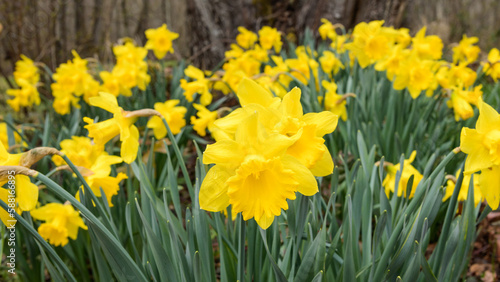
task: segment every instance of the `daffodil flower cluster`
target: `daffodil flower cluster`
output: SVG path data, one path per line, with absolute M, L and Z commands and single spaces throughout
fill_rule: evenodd
M 296 192 L 309 196 L 319 191 L 315 176 L 325 176 L 333 172 L 333 161 L 327 148 L 324 144 L 323 136 L 332 132 L 336 128 L 338 117 L 331 112 L 311 113 L 304 115 L 300 101 L 301 91 L 295 87 L 281 99 L 276 97 L 255 82 L 245 78 L 240 84 L 237 94 L 242 107 L 214 122 L 216 143 L 208 146 L 203 157 L 203 164 L 216 164 L 208 172 L 200 189 L 199 199 L 201 208 L 210 211 L 223 211 L 231 204 L 234 215 L 241 212 L 244 220 L 255 219 L 261 228 L 267 229 L 282 210 L 288 209 L 287 200 L 296 199 Z
M 9 154 L 1 142 L 0 143 L 0 183 L 0 187 L 7 183 L 15 188 L 15 194 L 14 209 L 19 215 L 24 211 L 30 211 L 31 216 L 35 219 L 47 221 L 40 225 L 38 231 L 41 236 L 55 246 L 65 246 L 68 242 L 68 238 L 77 239 L 78 228 L 87 229 L 78 212 L 73 209 L 70 205 L 64 205 L 57 203 L 51 203 L 38 208 L 39 187 L 31 182 L 30 176 L 36 176 L 32 173 L 39 173 L 28 169 L 46 155 L 62 155 L 62 153 L 52 148 L 48 148 L 42 147 L 33 149 L 25 153 Z M 0 208 L 0 218 L 6 226 L 11 226 L 14 219 L 6 210 Z M 13 204 L 9 197 L 12 195 L 11 189 L 0 188 L 0 199 L 5 203 Z M 5 170 L 14 171 L 14 179 L 5 178 Z
M 39 81 L 40 77 L 38 69 L 32 60 L 25 56 L 21 54 L 21 60 L 17 61 L 15 69 L 13 76 L 16 83 L 20 88 L 18 89 L 8 89 L 6 94 L 15 98 L 7 100 L 8 105 L 17 112 L 22 107 L 31 107 L 34 105 L 40 105 L 40 100 L 39 93 L 37 89 L 37 85 Z
M 76 51 L 72 51 L 74 58 L 66 63 L 61 64 L 56 70 L 52 77 L 55 82 L 51 84 L 52 94 L 54 98 L 53 107 L 56 113 L 63 115 L 70 113 L 73 106 L 80 109 L 81 96 L 87 104 L 90 98 L 98 95 L 99 90 L 116 95 L 132 96 L 132 88 L 137 87 L 144 91 L 152 78 L 148 73 L 148 66 L 145 60 L 149 49 L 153 50 L 158 59 L 164 57 L 167 52 L 173 52 L 172 41 L 177 38 L 178 34 L 171 32 L 164 25 L 156 29 L 146 30 L 148 41 L 145 47 L 135 46 L 129 39 L 122 45 L 113 46 L 113 51 L 117 62 L 110 71 L 100 71 L 99 76 L 101 83 L 92 76 L 88 68 L 88 60 L 80 57 Z M 16 63 L 16 71 L 13 76 L 21 89 L 8 89 L 7 94 L 16 98 L 8 100 L 9 105 L 17 112 L 21 106 L 28 107 L 41 103 L 36 86 L 39 80 L 38 69 L 30 59 L 22 55 L 22 59 Z
M 351 36 L 351 40 L 345 38 L 341 40 L 342 46 L 350 52 L 351 64 L 356 60 L 363 69 L 373 64 L 377 71 L 385 71 L 388 79 L 393 81 L 393 87 L 397 90 L 407 89 L 412 97 L 417 98 L 424 90 L 427 96 L 431 96 L 440 85 L 448 98 L 447 105 L 454 110 L 456 120 L 467 119 L 473 116 L 473 110 L 472 106 L 477 104 L 478 98 L 482 96 L 481 86 L 473 86 L 476 79 L 476 72 L 467 66 L 476 61 L 481 51 L 477 45 L 478 38 L 464 36 L 457 46 L 453 47 L 453 62 L 442 61 L 443 44 L 440 38 L 434 35 L 426 36 L 426 27 L 422 28 L 413 38 L 409 35 L 409 30 L 404 28 L 398 29 L 382 26 L 384 21 L 373 21 L 368 23 L 360 23 L 354 29 Z M 488 62 L 484 63 L 484 72 L 496 80 L 500 73 L 500 67 L 497 63 L 500 59 L 499 50 L 494 48 L 490 51 Z M 338 49 L 338 36 L 335 30 L 336 26 L 323 18 L 319 31 L 322 38 L 328 38 L 332 40 L 332 49 Z M 326 50 L 321 58 L 326 62 L 336 67 L 329 67 L 322 62 L 322 68 L 326 72 L 331 68 L 335 71 L 339 65 Z M 336 50 L 339 54 L 344 51 Z
M 223 81 L 214 83 L 214 89 L 220 90 L 226 94 L 233 90 L 238 89 L 239 85 L 244 78 L 251 78 L 267 89 L 273 92 L 277 96 L 282 97 L 286 94 L 290 83 L 293 79 L 285 74 L 290 71 L 290 67 L 288 63 L 284 62 L 283 58 L 279 56 L 272 56 L 273 52 L 277 54 L 281 51 L 282 46 L 281 35 L 275 28 L 264 26 L 257 34 L 242 27 L 238 28 L 239 33 L 236 38 L 237 44 L 231 44 L 231 50 L 227 51 L 225 55 L 227 61 L 222 68 L 224 72 L 221 76 L 213 78 Z M 267 64 L 264 67 L 264 73 L 260 71 L 263 64 Z M 307 65 L 308 70 L 306 75 L 309 75 L 309 69 Z
M 54 97 L 53 107 L 56 113 L 63 115 L 67 114 L 71 112 L 71 107 L 80 108 L 80 104 L 79 103 L 82 95 L 87 104 L 91 96 L 92 97 L 96 96 L 99 90 L 99 82 L 95 80 L 89 72 L 87 66 L 88 60 L 81 58 L 76 51 L 72 50 L 74 58 L 66 63 L 61 64 L 56 70 L 53 76 L 55 82 L 51 84 L 52 94 Z
M 80 173 L 84 178 L 87 183 L 97 197 L 101 197 L 101 189 L 103 190 L 109 206 L 112 207 L 112 197 L 118 193 L 119 188 L 119 184 L 123 179 L 127 179 L 126 175 L 120 172 L 116 177 L 111 176 L 111 165 L 122 163 L 122 158 L 117 156 L 108 155 L 104 150 L 104 146 L 93 144 L 90 138 L 74 136 L 70 139 L 67 139 L 60 142 L 61 152 L 65 154 L 78 169 Z M 63 159 L 56 154 L 53 158 L 54 163 L 58 166 L 62 166 L 65 164 Z M 79 200 L 79 192 L 75 197 Z
M 145 60 L 148 52 L 146 48 L 134 45 L 132 42 L 128 41 L 123 45 L 118 45 L 113 47 L 113 52 L 117 61 L 111 72 L 103 71 L 99 74 L 103 82 L 100 89 L 105 92 L 110 93 L 117 97 L 118 95 L 128 96 L 132 96 L 132 89 L 136 87 L 144 91 L 149 83 L 151 78 L 147 71 L 148 71 L 148 66 Z

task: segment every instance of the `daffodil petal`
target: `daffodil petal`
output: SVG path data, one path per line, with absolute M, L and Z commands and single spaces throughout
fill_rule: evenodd
M 231 175 L 231 171 L 220 165 L 214 165 L 208 172 L 204 180 L 200 189 L 199 196 L 199 200 L 200 208 L 208 211 L 217 212 L 225 209 L 229 204 L 229 197 L 227 193 L 228 189 L 227 180 Z
M 291 156 L 287 155 L 282 158 L 282 163 L 284 167 L 293 171 L 293 179 L 299 183 L 297 190 L 302 194 L 306 196 L 312 196 L 318 192 L 318 185 L 316 180 L 311 171 L 302 164 L 296 159 Z
M 480 98 L 478 105 L 480 113 L 477 121 L 476 126 L 477 131 L 482 133 L 494 130 L 498 130 L 500 127 L 500 114 L 491 106 L 484 102 Z
M 339 117 L 331 112 L 327 111 L 325 111 L 318 113 L 309 113 L 303 116 L 302 119 L 306 124 L 316 124 L 316 135 L 320 137 L 325 136 L 323 135 L 331 133 L 336 129 L 338 122 Z
M 281 112 L 285 115 L 290 116 L 295 118 L 299 118 L 303 116 L 303 110 L 302 105 L 300 102 L 301 92 L 299 88 L 295 87 L 293 89 L 284 96 L 282 102 L 280 106 Z
M 270 216 L 267 216 L 265 215 L 261 217 L 257 222 L 260 227 L 265 230 L 266 229 L 273 223 L 275 217 L 274 215 Z
M 491 167 L 493 163 L 490 156 L 488 151 L 484 145 L 482 145 L 484 137 L 483 135 L 478 133 L 476 130 L 468 128 L 463 128 L 461 134 L 460 143 L 460 147 L 463 152 L 468 154 L 465 164 L 465 173 L 473 173 L 486 168 Z
M 325 151 L 322 156 L 313 166 L 309 168 L 313 175 L 316 176 L 321 177 L 326 176 L 332 174 L 334 169 L 334 165 L 333 160 L 328 149 L 325 145 Z
M 90 105 L 94 106 L 99 107 L 107 111 L 112 113 L 116 113 L 121 111 L 121 109 L 118 105 L 117 98 L 113 95 L 105 92 L 101 92 L 100 91 L 99 96 L 89 98 L 89 101 Z
M 254 81 L 247 78 L 243 78 L 243 79 L 239 85 L 237 93 L 238 98 L 242 107 L 243 106 L 253 103 L 259 104 L 265 107 L 269 106 L 273 101 L 273 97 L 271 93 Z
M 500 201 L 500 166 L 493 166 L 493 167 L 482 170 L 480 176 L 480 182 L 479 184 L 481 192 L 490 207 L 494 210 L 498 208 Z
M 131 125 L 129 131 L 130 129 L 130 134 L 128 138 L 124 139 L 121 145 L 121 156 L 123 159 L 123 161 L 129 164 L 133 162 L 136 159 L 139 146 L 139 132 L 137 128 L 133 125 Z
M 10 227 L 12 223 L 15 223 L 15 218 L 10 217 L 10 215 L 7 211 L 2 208 L 0 208 L 0 218 L 2 222 L 3 222 L 5 226 Z M 9 204 L 8 200 L 9 198 L 9 189 L 6 189 L 0 188 L 0 198 L 4 203 Z M 1 143 L 0 145 L 1 147 Z
M 35 208 L 38 201 L 38 195 L 39 193 L 38 186 L 32 183 L 29 177 L 24 175 L 15 175 L 16 184 L 15 182 L 16 190 L 16 199 L 18 203 L 20 209 L 24 211 L 29 211 Z
M 241 163 L 243 157 L 244 157 L 242 148 L 239 144 L 232 140 L 221 140 L 214 144 L 208 145 L 204 153 L 203 158 L 203 163 L 206 164 L 217 163 L 215 164 L 222 163 Z
M 164 138 L 167 134 L 167 130 L 163 123 L 162 119 L 161 118 L 157 116 L 153 116 L 149 121 L 148 120 L 147 127 L 153 129 L 154 133 L 156 139 L 160 139 Z

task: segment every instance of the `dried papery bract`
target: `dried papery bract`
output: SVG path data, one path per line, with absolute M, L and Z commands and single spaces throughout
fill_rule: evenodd
M 19 165 L 26 167 L 30 167 L 41 159 L 46 156 L 52 155 L 56 155 L 63 156 L 61 152 L 54 148 L 48 147 L 39 147 L 32 149 L 22 155 Z

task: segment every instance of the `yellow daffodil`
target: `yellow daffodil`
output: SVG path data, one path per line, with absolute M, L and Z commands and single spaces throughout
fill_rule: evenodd
M 311 69 L 316 81 L 316 87 L 318 90 L 318 84 L 317 80 L 318 76 L 318 69 L 319 65 L 317 61 L 311 58 L 310 57 L 305 49 L 298 47 L 296 51 L 297 58 L 287 59 L 285 61 L 286 65 L 291 69 L 290 74 L 306 85 L 308 86 L 311 74 Z
M 17 61 L 15 69 L 13 76 L 15 81 L 20 88 L 18 89 L 8 89 L 6 94 L 15 98 L 7 100 L 7 102 L 11 108 L 15 111 L 19 111 L 21 107 L 31 107 L 34 105 L 40 105 L 40 100 L 39 93 L 37 89 L 37 84 L 39 81 L 39 75 L 38 68 L 34 64 L 32 60 L 25 56 L 21 54 L 21 60 Z
M 236 41 L 238 45 L 245 49 L 249 49 L 253 47 L 258 38 L 256 33 L 250 31 L 245 28 L 240 26 L 238 29 L 239 33 L 236 37 Z
M 399 181 L 397 196 L 399 197 L 403 196 L 408 197 L 406 194 L 408 181 L 412 175 L 414 177 L 412 186 L 409 198 L 412 198 L 419 183 L 422 180 L 423 176 L 418 170 L 411 165 L 414 160 L 416 156 L 416 151 L 413 151 L 410 156 L 409 159 L 405 159 L 404 162 L 403 172 L 401 173 L 401 177 Z M 395 164 L 393 165 L 389 165 L 385 167 L 387 174 L 382 184 L 385 189 L 385 191 L 388 198 L 391 192 L 395 194 L 395 185 L 396 175 L 400 168 L 400 164 Z
M 30 84 L 26 81 L 22 80 L 17 84 L 21 87 L 18 89 L 8 89 L 6 93 L 14 98 L 7 100 L 7 104 L 15 111 L 18 112 L 21 107 L 30 107 L 34 105 L 39 105 L 40 103 L 39 93 L 36 86 Z
M 321 19 L 322 24 L 319 28 L 318 31 L 322 39 L 324 40 L 327 38 L 332 39 L 330 40 L 334 41 L 337 35 L 336 30 L 335 32 L 335 27 L 331 22 L 324 18 Z
M 31 212 L 31 216 L 35 219 L 45 221 L 45 223 L 41 224 L 38 229 L 39 234 L 52 245 L 57 246 L 64 246 L 69 242 L 68 237 L 74 240 L 77 238 L 79 227 L 87 231 L 87 227 L 79 215 L 79 213 L 70 205 L 65 205 L 57 203 L 50 203 Z
M 74 57 L 72 60 L 59 66 L 53 76 L 55 83 L 51 84 L 51 87 L 54 98 L 53 107 L 57 113 L 63 115 L 67 114 L 71 111 L 71 107 L 80 108 L 79 102 L 81 97 L 88 103 L 90 97 L 98 96 L 99 84 L 88 72 L 87 65 L 87 60 L 83 59 L 73 49 L 72 53 Z
M 105 193 L 109 206 L 113 206 L 112 201 L 112 196 L 116 195 L 119 188 L 119 182 L 127 177 L 124 173 L 119 173 L 117 177 L 110 176 L 111 172 L 111 166 L 123 162 L 122 158 L 108 155 L 104 150 L 104 146 L 93 144 L 90 138 L 84 137 L 73 136 L 72 139 L 68 139 L 61 141 L 60 145 L 61 149 L 60 151 L 66 155 L 77 168 L 79 168 L 80 172 L 97 197 L 101 197 L 101 187 Z M 57 166 L 64 166 L 64 161 L 60 156 L 56 155 L 52 159 Z M 79 199 L 79 193 L 77 193 L 76 198 Z
M 338 54 L 342 54 L 346 52 L 346 43 L 348 38 L 347 35 L 337 35 L 330 45 L 331 48 L 335 50 Z
M 457 201 L 466 201 L 468 196 L 469 187 L 471 176 L 473 174 L 464 174 L 463 179 L 462 185 L 460 188 Z M 477 206 L 482 200 L 483 196 L 482 196 L 480 188 L 479 175 L 474 175 L 473 185 L 474 199 L 474 205 Z M 455 188 L 456 180 L 459 176 L 459 170 L 453 180 L 448 178 L 445 193 L 443 197 L 443 202 L 450 198 L 453 193 Z
M 431 96 L 433 90 L 437 88 L 438 84 L 433 71 L 435 67 L 435 61 L 429 60 L 423 60 L 411 55 L 409 58 L 402 63 L 398 74 L 395 78 L 393 86 L 395 90 L 400 90 L 407 88 L 412 98 L 416 99 L 420 95 L 422 91 L 426 91 L 426 95 Z
M 391 42 L 391 38 L 387 36 L 386 30 L 382 26 L 385 21 L 373 21 L 368 23 L 360 22 L 354 29 L 352 34 L 353 40 L 352 42 L 346 44 L 346 48 L 351 52 L 358 61 L 359 65 L 364 68 L 385 57 L 390 50 Z
M 210 132 L 212 126 L 214 122 L 217 118 L 217 112 L 215 111 L 212 112 L 210 111 L 202 105 L 197 104 L 193 104 L 194 108 L 198 111 L 197 113 L 197 117 L 192 116 L 190 120 L 191 124 L 193 125 L 193 129 L 201 136 L 206 136 L 206 130 L 207 128 Z
M 183 90 L 184 88 L 184 96 L 188 102 L 193 102 L 194 94 L 197 93 L 200 95 L 200 104 L 205 106 L 210 104 L 212 100 L 212 95 L 209 90 L 210 80 L 206 79 L 204 73 L 199 69 L 191 65 L 184 70 L 185 75 L 195 80 L 188 82 L 184 79 L 180 79 L 180 85 Z
M 230 46 L 230 50 L 226 51 L 225 54 L 225 58 L 229 59 L 233 58 L 237 58 L 241 56 L 242 56 L 245 51 L 241 47 L 236 44 L 231 44 Z
M 473 85 L 476 80 L 477 76 L 476 72 L 472 68 L 467 67 L 467 63 L 462 62 L 456 65 L 451 65 L 443 64 L 438 70 L 435 76 L 441 86 L 449 89 L 458 86 L 462 86 L 467 88 Z
M 330 111 L 341 118 L 343 121 L 347 121 L 346 100 L 342 95 L 337 94 L 337 86 L 335 82 L 330 82 L 326 80 L 322 81 L 322 85 L 326 90 L 324 101 L 324 106 L 325 110 Z M 322 97 L 318 97 L 321 104 L 323 102 Z
M 259 35 L 259 40 L 261 47 L 265 49 L 265 50 L 269 50 L 274 47 L 275 52 L 278 53 L 281 51 L 282 43 L 281 39 L 281 35 L 276 28 L 272 28 L 268 26 L 265 26 L 260 29 L 258 33 Z
M 167 25 L 163 24 L 162 26 L 155 29 L 149 29 L 145 31 L 145 35 L 148 40 L 145 46 L 146 50 L 147 49 L 153 50 L 155 55 L 158 59 L 162 59 L 168 52 L 175 53 L 172 45 L 172 41 L 178 38 L 180 35 L 167 29 Z
M 269 56 L 267 50 L 262 48 L 259 44 L 256 44 L 253 49 L 247 50 L 243 55 L 247 54 L 248 56 L 253 58 L 258 61 L 264 63 L 269 61 Z
M 71 161 L 75 166 L 90 168 L 96 161 L 99 156 L 104 153 L 107 154 L 104 150 L 104 144 L 98 145 L 93 143 L 91 139 L 87 137 L 73 136 L 72 135 L 71 139 L 67 139 L 63 140 L 59 143 L 61 149 L 60 151 L 66 155 Z M 64 161 L 63 158 L 55 154 L 52 158 L 53 162 L 58 166 L 64 165 Z
M 17 61 L 15 65 L 15 70 L 13 74 L 14 78 L 14 79 L 18 85 L 21 81 L 25 81 L 31 85 L 36 85 L 39 81 L 40 76 L 39 73 L 38 69 L 35 65 L 33 61 L 24 55 L 21 54 L 21 60 Z
M 488 59 L 486 63 L 483 63 L 484 67 L 484 72 L 496 81 L 500 78 L 500 53 L 499 49 L 495 48 L 492 48 L 488 54 Z
M 390 39 L 391 43 L 396 44 L 393 46 L 400 46 L 401 48 L 405 48 L 409 46 L 412 40 L 412 39 L 410 35 L 410 30 L 406 28 L 403 28 L 395 29 L 391 27 L 384 27 L 383 29 L 386 36 Z
M 345 68 L 341 61 L 337 58 L 333 52 L 329 51 L 324 51 L 322 55 L 319 59 L 319 60 L 322 70 L 330 76 L 331 76 L 332 72 L 334 75 L 338 73 L 340 69 L 344 69 Z
M 287 154 L 292 156 L 312 172 L 316 176 L 325 176 L 333 173 L 334 164 L 328 149 L 324 144 L 325 140 L 321 137 L 334 131 L 337 125 L 338 120 L 338 116 L 330 112 L 326 111 L 318 113 L 309 113 L 304 116 L 300 99 L 301 93 L 298 88 L 294 88 L 285 96 L 278 108 L 281 114 L 281 120 L 275 125 L 274 129 L 278 132 L 286 136 L 300 136 L 287 150 Z
M 180 100 L 170 100 L 163 103 L 159 102 L 154 105 L 155 110 L 159 112 L 165 119 L 170 129 L 174 135 L 179 133 L 186 124 L 185 118 L 184 117 L 187 111 L 186 107 L 178 106 Z M 154 130 L 154 134 L 156 139 L 160 139 L 164 138 L 167 134 L 167 130 L 161 118 L 157 116 L 153 116 L 147 123 L 147 127 Z
M 103 92 L 100 92 L 98 97 L 94 97 L 90 99 L 90 105 L 99 107 L 113 114 L 113 118 L 100 122 L 96 123 L 91 119 L 85 116 L 84 121 L 88 124 L 84 127 L 90 132 L 88 136 L 92 138 L 97 145 L 103 145 L 119 134 L 120 135 L 121 147 L 121 155 L 124 161 L 129 164 L 136 159 L 139 146 L 139 132 L 134 123 L 137 119 L 137 117 L 127 117 L 127 113 L 120 107 L 118 105 L 116 97 L 111 94 Z
M 120 94 L 121 86 L 119 77 L 116 74 L 116 70 L 115 73 L 114 73 L 106 71 L 102 71 L 98 74 L 103 82 L 100 88 L 101 91 L 106 92 L 112 94 L 117 98 Z M 125 90 L 125 94 L 129 94 Z M 129 89 L 131 88 L 126 88 Z M 128 95 L 123 95 L 126 96 Z
M 447 103 L 448 108 L 453 108 L 456 122 L 460 120 L 460 119 L 465 120 L 472 117 L 474 115 L 474 111 L 471 105 L 476 105 L 479 99 L 482 95 L 482 90 L 481 92 L 482 85 L 478 85 L 472 90 L 463 89 L 462 87 L 454 87 L 452 91 L 450 99 Z
M 479 99 L 478 107 L 479 109 L 479 116 L 475 129 L 463 128 L 461 133 L 460 144 L 461 150 L 468 155 L 465 164 L 465 169 L 464 173 L 469 174 L 481 171 L 479 178 L 479 183 L 481 191 L 489 206 L 494 210 L 498 208 L 500 201 L 500 180 L 498 176 L 500 175 L 500 115 L 489 105 Z
M 116 156 L 112 156 L 105 154 L 101 154 L 96 160 L 91 167 L 82 169 L 81 173 L 87 183 L 96 197 L 102 197 L 101 189 L 104 191 L 109 207 L 113 207 L 112 201 L 112 197 L 118 194 L 119 187 L 119 183 L 124 179 L 128 178 L 126 174 L 122 173 L 118 173 L 117 177 L 110 176 L 111 170 L 111 165 L 117 164 L 123 162 L 122 158 Z M 79 195 L 78 191 L 75 197 L 79 200 Z M 85 190 L 82 191 L 85 193 Z
M 120 89 L 120 94 L 130 97 L 132 88 L 137 87 L 144 91 L 149 83 L 151 79 L 150 75 L 147 73 L 148 67 L 145 61 L 148 52 L 147 49 L 139 46 L 135 46 L 132 42 L 128 41 L 123 45 L 118 45 L 113 47 L 113 53 L 115 54 L 117 62 L 111 73 L 119 81 Z
M 333 172 L 333 162 L 321 136 L 334 131 L 338 117 L 329 112 L 303 114 L 300 98 L 300 91 L 297 87 L 284 96 L 282 101 L 253 81 L 245 78 L 240 85 L 237 94 L 242 107 L 216 122 L 215 126 L 221 131 L 224 138 L 218 138 L 215 144 L 207 146 L 203 160 L 205 164 L 215 163 L 215 166 L 210 169 L 202 185 L 200 192 L 200 207 L 210 211 L 222 211 L 231 203 L 234 214 L 241 212 L 245 221 L 253 217 L 264 230 L 273 222 L 275 216 L 280 215 L 282 209 L 288 209 L 286 199 L 295 199 L 295 191 L 309 196 L 319 191 L 313 175 L 324 176 Z
M 387 56 L 380 60 L 375 64 L 375 69 L 378 71 L 386 71 L 386 75 L 388 79 L 392 81 L 396 75 L 399 75 L 402 67 L 407 59 L 410 53 L 409 49 L 403 49 L 401 45 L 397 45 L 393 47 L 391 53 Z
M 427 36 L 425 35 L 426 31 L 426 25 L 421 29 L 420 29 L 412 40 L 412 50 L 414 51 L 418 58 L 422 59 L 426 59 L 437 60 L 441 58 L 442 54 L 443 45 L 442 41 L 438 36 L 434 35 Z
M 462 39 L 457 46 L 452 48 L 453 52 L 453 63 L 464 62 L 468 64 L 475 61 L 481 51 L 478 46 L 473 46 L 480 40 L 476 37 L 470 37 L 470 38 L 465 35 L 464 34 Z
M 278 133 L 268 134 L 258 122 L 258 113 L 255 113 L 244 120 L 236 132 L 236 139 L 220 141 L 212 145 L 208 145 L 203 158 L 205 164 L 215 163 L 216 165 L 210 169 L 203 182 L 200 192 L 200 208 L 211 211 L 220 211 L 225 209 L 230 203 L 235 214 L 241 212 L 245 221 L 254 218 L 261 227 L 265 229 L 273 222 L 275 216 L 280 215 L 282 209 L 288 209 L 287 199 L 295 199 L 295 194 L 297 190 L 307 195 L 311 195 L 317 192 L 317 185 L 311 173 L 296 160 L 292 157 L 285 155 L 286 149 L 294 142 L 294 138 L 289 138 Z

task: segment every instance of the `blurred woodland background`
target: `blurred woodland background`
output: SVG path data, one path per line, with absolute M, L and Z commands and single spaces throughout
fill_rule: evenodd
M 326 18 L 334 23 L 340 23 L 348 30 L 361 21 L 384 19 L 387 25 L 410 28 L 413 35 L 424 25 L 428 26 L 427 33 L 439 35 L 447 43 L 458 42 L 463 34 L 480 37 L 479 45 L 484 51 L 500 46 L 500 1 L 496 0 L 290 0 L 286 1 L 266 0 L 0 0 L 0 24 L 4 25 L 0 36 L 0 73 L 5 76 L 10 75 L 16 62 L 21 54 L 45 63 L 52 69 L 71 58 L 71 50 L 75 49 L 83 57 L 97 57 L 104 62 L 112 60 L 112 46 L 124 37 L 131 37 L 138 44 L 145 44 L 144 30 L 167 23 L 169 29 L 180 34 L 180 38 L 174 42 L 175 53 L 172 58 L 186 58 L 199 67 L 209 68 L 220 62 L 228 46 L 234 41 L 239 25 L 254 31 L 265 25 L 276 27 L 291 41 L 301 39 L 307 26 L 317 33 L 321 18 Z

